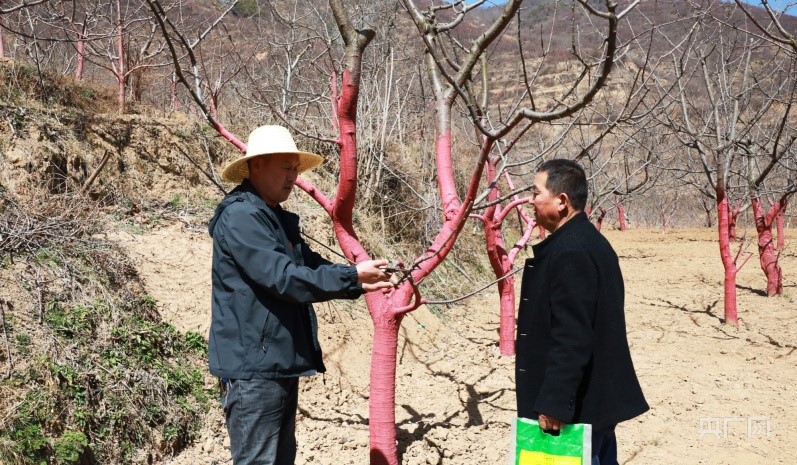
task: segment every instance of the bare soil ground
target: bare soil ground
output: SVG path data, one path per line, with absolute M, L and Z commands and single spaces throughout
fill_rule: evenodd
M 680 463 L 689 464 L 726 464 L 793 463 L 793 452 L 797 447 L 797 403 L 793 387 L 797 381 L 797 251 L 794 246 L 797 231 L 789 230 L 787 248 L 781 255 L 786 296 L 775 298 L 763 296 L 766 283 L 754 255 L 738 275 L 739 329 L 723 324 L 722 271 L 714 230 L 633 230 L 605 232 L 620 256 L 626 280 L 626 311 L 633 358 L 652 411 L 618 427 L 620 463 L 637 464 Z M 497 345 L 498 311 L 496 294 L 488 292 L 435 314 L 423 306 L 404 320 L 400 341 L 396 407 L 399 447 L 404 465 L 505 463 L 515 405 L 512 358 L 500 357 Z M 302 381 L 297 431 L 300 449 L 297 464 L 362 464 L 368 461 L 367 401 L 371 323 L 363 304 L 328 303 L 316 307 L 321 320 L 321 336 L 329 373 Z M 143 234 L 118 233 L 115 237 L 131 254 L 166 319 L 182 330 L 208 331 L 209 319 L 211 242 L 205 234 L 177 223 Z M 230 463 L 226 433 L 218 407 L 209 411 L 198 442 L 164 463 L 177 465 Z

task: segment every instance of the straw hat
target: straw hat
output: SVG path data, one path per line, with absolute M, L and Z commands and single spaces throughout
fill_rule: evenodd
M 266 125 L 257 128 L 250 133 L 248 141 L 246 154 L 229 165 L 222 171 L 222 179 L 229 182 L 238 183 L 249 176 L 247 161 L 255 156 L 289 153 L 299 155 L 299 173 L 305 172 L 322 164 L 324 160 L 320 155 L 299 151 L 289 131 L 284 127 L 276 125 Z

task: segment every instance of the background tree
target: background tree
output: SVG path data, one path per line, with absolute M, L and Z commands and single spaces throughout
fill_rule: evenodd
M 758 239 L 759 263 L 767 279 L 767 295 L 783 295 L 782 270 L 778 262 L 772 228 L 785 208 L 789 198 L 797 189 L 795 185 L 793 172 L 783 173 L 784 160 L 795 157 L 796 128 L 790 128 L 788 124 L 792 117 L 794 101 L 787 101 L 784 105 L 773 104 L 782 107 L 780 118 L 780 121 L 759 121 L 752 130 L 749 137 L 740 144 L 740 148 L 747 157 L 748 166 L 746 172 L 749 189 L 749 198 L 753 213 Z M 788 100 L 794 100 L 797 95 L 793 89 L 786 88 L 786 92 Z M 768 197 L 775 197 L 770 203 L 770 207 L 767 212 L 762 203 Z M 776 94 L 783 94 L 783 88 L 774 89 Z M 784 84 L 794 86 L 797 82 L 793 80 Z M 785 71 L 787 75 L 795 73 L 792 69 Z
M 3 35 L 4 26 L 3 25 L 3 15 L 7 15 L 23 9 L 32 6 L 47 2 L 49 0 L 35 0 L 33 1 L 22 1 L 15 4 L 9 2 L 0 6 L 0 57 L 5 56 L 5 49 Z
M 665 122 L 690 155 L 690 161 L 679 165 L 688 169 L 687 176 L 695 176 L 698 170 L 688 170 L 692 163 L 702 171 L 705 183 L 698 189 L 715 200 L 721 256 L 725 272 L 725 318 L 728 323 L 738 324 L 736 304 L 736 273 L 746 260 L 739 261 L 743 246 L 735 256 L 731 251 L 731 218 L 734 206 L 744 202 L 750 192 L 742 187 L 750 184 L 745 174 L 750 142 L 758 136 L 767 148 L 756 152 L 764 166 L 754 183 L 760 184 L 787 152 L 793 141 L 781 131 L 772 132 L 770 121 L 787 121 L 793 97 L 791 63 L 787 57 L 765 41 L 750 35 L 740 26 L 731 28 L 725 25 L 738 20 L 738 13 L 732 9 L 712 10 L 713 15 L 723 15 L 723 21 L 715 21 L 710 15 L 701 16 L 678 47 L 680 55 L 673 57 L 673 68 L 680 92 L 677 97 L 679 112 L 672 118 L 665 112 Z
M 777 263 L 777 257 L 772 250 L 772 223 L 776 224 L 778 235 L 777 249 L 782 250 L 785 246 L 783 224 L 788 198 L 793 194 L 794 184 L 794 162 L 797 158 L 793 149 L 795 129 L 791 112 L 794 102 L 795 90 L 790 88 L 790 95 L 779 97 L 779 107 L 786 109 L 780 124 L 761 134 L 765 143 L 761 144 L 751 138 L 750 142 L 759 145 L 758 153 L 767 153 L 771 163 L 763 170 L 758 170 L 765 178 L 768 171 L 778 166 L 786 171 L 785 182 L 779 192 L 774 194 L 777 200 L 771 199 L 771 209 L 765 213 L 760 203 L 760 185 L 763 180 L 760 175 L 752 182 L 750 198 L 754 213 L 756 228 L 758 234 L 759 256 L 762 268 L 767 278 L 767 295 L 782 294 L 781 271 Z M 797 37 L 786 23 L 785 13 L 776 11 L 767 0 L 760 1 L 767 15 L 754 14 L 748 5 L 736 0 L 736 4 L 751 22 L 750 34 L 767 41 L 780 49 L 791 58 L 788 66 L 794 66 L 794 61 L 797 57 Z M 788 75 L 793 83 L 793 70 Z M 756 168 L 751 165 L 751 176 Z

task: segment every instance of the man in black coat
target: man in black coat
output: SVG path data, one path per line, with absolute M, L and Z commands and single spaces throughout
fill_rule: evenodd
M 610 244 L 591 223 L 584 211 L 588 193 L 585 172 L 576 162 L 556 158 L 543 163 L 536 173 L 532 198 L 537 224 L 552 232 L 545 240 L 533 246 L 534 257 L 526 261 L 521 287 L 516 346 L 516 387 L 518 416 L 539 420 L 540 428 L 546 431 L 559 431 L 565 424 L 586 423 L 593 425 L 593 465 L 617 465 L 617 447 L 614 430 L 617 423 L 641 415 L 648 408 L 635 373 L 627 341 L 624 312 L 624 284 L 617 256 Z
M 261 126 L 250 133 L 246 154 L 225 168 L 222 176 L 227 181 L 240 183 L 220 203 L 208 228 L 213 240 L 212 282 L 212 318 L 209 337 L 209 369 L 220 381 L 224 411 L 234 465 L 293 465 L 296 452 L 295 425 L 298 397 L 298 378 L 325 371 L 317 335 L 317 322 L 312 303 L 342 298 L 353 299 L 367 292 L 391 287 L 389 276 L 381 269 L 389 263 L 385 260 L 366 260 L 355 265 L 333 264 L 311 250 L 300 234 L 299 216 L 280 208 L 294 187 L 298 174 L 318 166 L 323 160 L 319 155 L 299 151 L 287 129 L 280 126 Z

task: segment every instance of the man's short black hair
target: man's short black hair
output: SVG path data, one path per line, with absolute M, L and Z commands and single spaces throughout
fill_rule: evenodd
M 543 172 L 547 173 L 547 180 L 545 188 L 553 194 L 556 195 L 563 193 L 567 194 L 571 204 L 576 211 L 583 211 L 586 205 L 588 194 L 588 186 L 585 172 L 581 166 L 574 161 L 565 159 L 552 159 L 543 163 L 538 167 L 537 172 Z

